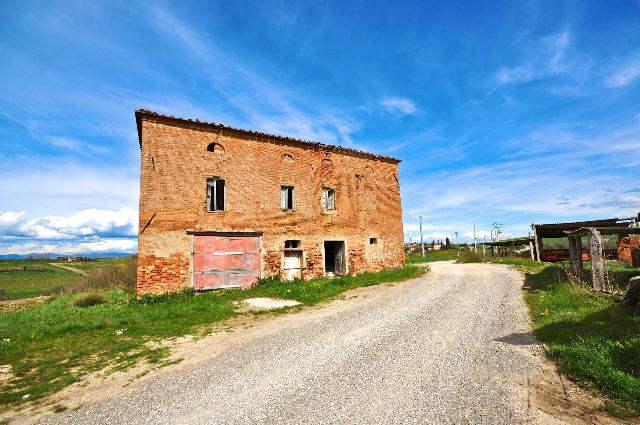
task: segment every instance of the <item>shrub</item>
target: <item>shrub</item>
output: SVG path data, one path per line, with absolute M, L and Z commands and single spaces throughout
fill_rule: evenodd
M 458 263 L 478 263 L 483 261 L 483 260 L 478 254 L 474 252 L 469 250 L 465 250 L 456 261 Z
M 54 297 L 63 293 L 64 293 L 65 289 L 63 286 L 58 286 L 51 288 L 47 289 L 42 292 L 42 295 L 47 296 L 54 296 Z
M 88 307 L 106 303 L 106 299 L 102 295 L 94 293 L 88 293 L 80 296 L 74 300 L 73 305 L 79 307 Z
M 0 301 L 8 300 L 9 298 L 5 289 L 1 288 L 0 289 Z
M 188 298 L 194 296 L 197 292 L 192 288 L 187 288 L 182 290 L 155 294 L 144 294 L 138 300 L 133 299 L 132 302 L 142 304 L 152 304 L 161 303 L 169 301 L 176 301 L 182 299 Z
M 113 265 L 109 265 L 88 271 L 86 275 L 81 277 L 68 286 L 68 292 L 80 292 L 93 289 L 120 289 L 129 292 L 135 292 L 136 282 L 137 261 L 136 257 L 132 257 L 123 264 L 119 266 Z

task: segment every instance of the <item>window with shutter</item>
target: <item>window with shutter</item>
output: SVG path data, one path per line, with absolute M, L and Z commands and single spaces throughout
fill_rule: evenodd
M 291 186 L 281 186 L 281 208 L 287 210 L 292 210 L 294 207 L 294 188 Z
M 327 188 L 323 188 L 322 201 L 323 208 L 326 210 L 334 210 L 335 208 L 335 192 L 333 189 Z
M 207 180 L 207 211 L 225 211 L 225 181 L 217 178 Z

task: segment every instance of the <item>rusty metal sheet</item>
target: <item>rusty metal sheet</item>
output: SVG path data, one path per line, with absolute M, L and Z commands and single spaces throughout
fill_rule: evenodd
M 194 289 L 203 289 L 230 288 L 236 287 L 245 289 L 251 287 L 260 276 L 260 238 L 256 236 L 228 236 L 194 235 Z

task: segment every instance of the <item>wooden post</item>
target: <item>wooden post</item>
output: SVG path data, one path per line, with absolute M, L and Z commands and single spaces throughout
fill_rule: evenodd
M 582 260 L 582 251 L 581 236 L 569 236 L 569 249 L 571 265 L 571 270 L 574 276 L 582 280 L 584 275 Z
M 591 260 L 593 291 L 600 291 L 604 288 L 605 278 L 605 266 L 603 252 L 603 241 L 600 232 L 593 228 L 589 228 L 590 232 L 589 234 L 590 254 Z
M 532 241 L 529 241 L 529 245 L 530 251 L 531 260 L 535 260 L 535 254 L 534 245 Z
M 534 225 L 535 249 L 536 247 L 536 260 L 540 262 L 542 259 L 541 255 L 543 251 L 543 246 L 542 239 L 543 238 L 538 235 L 537 230 Z

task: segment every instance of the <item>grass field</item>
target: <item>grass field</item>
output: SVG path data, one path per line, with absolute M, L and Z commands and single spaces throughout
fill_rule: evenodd
M 495 262 L 511 264 L 525 272 L 526 293 L 525 298 L 530 310 L 535 336 L 547 345 L 550 358 L 554 360 L 565 375 L 598 390 L 610 400 L 602 408 L 619 417 L 640 417 L 640 308 L 634 308 L 618 304 L 619 299 L 613 296 L 595 293 L 586 288 L 577 286 L 558 278 L 562 273 L 558 266 L 517 259 L 503 259 Z
M 423 258 L 421 252 L 406 254 L 405 260 L 406 264 L 414 264 L 426 262 L 457 260 L 458 258 L 458 251 L 454 249 L 448 249 L 450 250 L 430 251 L 425 251 L 425 257 Z
M 78 277 L 77 273 L 50 265 L 53 260 L 22 260 L 18 261 L 12 260 L 1 260 L 0 265 L 0 270 L 10 270 L 8 271 L 0 271 L 0 287 L 9 299 L 33 297 L 53 292 L 58 288 L 64 287 Z M 126 258 L 119 258 L 99 259 L 95 261 L 79 262 L 59 262 L 62 264 L 86 271 L 109 264 L 120 265 L 126 262 Z
M 248 291 L 230 290 L 196 294 L 185 292 L 146 297 L 136 300 L 133 294 L 120 290 L 105 290 L 96 292 L 106 299 L 107 303 L 82 308 L 74 306 L 74 301 L 87 294 L 79 293 L 61 296 L 48 303 L 35 307 L 0 315 L 0 365 L 10 365 L 12 375 L 11 379 L 0 382 L 0 406 L 6 407 L 41 398 L 76 382 L 89 372 L 103 369 L 118 370 L 127 368 L 142 360 L 161 366 L 169 354 L 167 349 L 152 346 L 149 342 L 189 334 L 202 334 L 211 331 L 211 327 L 206 326 L 237 315 L 233 302 L 251 297 L 275 297 L 293 299 L 308 305 L 331 299 L 349 289 L 411 279 L 424 273 L 425 269 L 414 266 L 399 269 L 337 278 L 328 278 L 289 282 L 267 279 Z

